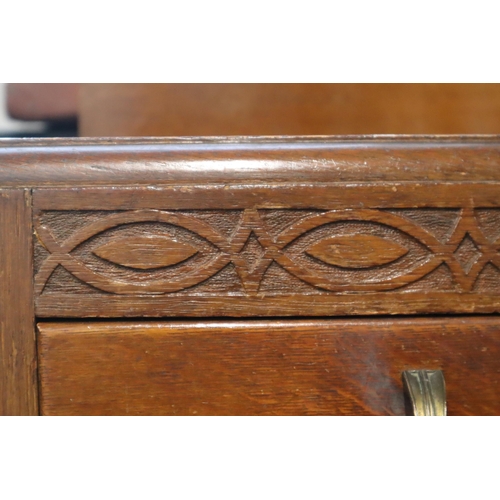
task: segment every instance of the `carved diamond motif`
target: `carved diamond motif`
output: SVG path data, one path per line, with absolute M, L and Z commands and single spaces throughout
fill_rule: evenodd
M 462 241 L 454 253 L 454 257 L 459 263 L 466 274 L 468 274 L 472 267 L 480 258 L 482 254 L 468 233 Z
M 261 244 L 253 232 L 251 232 L 242 250 L 236 255 L 232 259 L 243 285 L 248 293 L 257 293 L 260 283 L 265 272 L 273 260 L 266 256 L 266 250 Z
M 265 250 L 259 242 L 257 238 L 253 232 L 252 232 L 249 237 L 243 248 L 239 254 L 243 259 L 249 272 L 253 272 L 256 268 L 264 256 Z

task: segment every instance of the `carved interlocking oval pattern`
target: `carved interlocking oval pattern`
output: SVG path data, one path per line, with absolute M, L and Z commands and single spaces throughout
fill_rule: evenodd
M 127 295 L 176 293 L 187 290 L 200 294 L 198 287 L 226 271 L 227 275 L 217 293 L 257 295 L 270 292 L 262 284 L 273 273 L 272 293 L 290 294 L 305 293 L 356 293 L 400 290 L 411 292 L 411 287 L 446 266 L 455 291 L 470 292 L 485 269 L 497 271 L 500 266 L 500 212 L 496 209 L 465 208 L 443 212 L 422 209 L 394 210 L 359 209 L 326 211 L 288 210 L 197 211 L 185 212 L 146 210 L 104 212 L 39 212 L 35 219 L 35 243 L 36 261 L 35 290 L 38 295 L 46 289 L 57 269 L 62 268 L 80 282 L 102 292 Z M 441 283 L 440 279 L 427 285 L 435 292 Z M 202 293 L 216 293 L 208 288 Z

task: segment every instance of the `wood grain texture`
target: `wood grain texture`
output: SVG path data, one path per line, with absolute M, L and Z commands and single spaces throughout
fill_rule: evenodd
M 124 139 L 110 140 L 8 140 L 0 141 L 0 187 L 18 187 L 129 186 L 204 186 L 211 183 L 222 187 L 234 185 L 250 186 L 283 183 L 292 185 L 331 182 L 360 184 L 411 182 L 417 184 L 443 182 L 499 182 L 500 138 L 495 136 L 407 137 L 403 136 L 375 137 L 240 137 L 157 139 L 128 140 Z
M 142 236 L 126 237 L 121 239 L 113 240 L 94 249 L 93 252 L 96 256 L 122 266 L 137 269 L 152 269 L 166 267 L 174 265 L 184 261 L 197 253 L 196 249 L 189 245 L 177 242 L 177 241 L 164 236 L 150 235 L 140 235 Z
M 402 257 L 409 252 L 407 249 L 397 243 L 392 242 L 378 236 L 358 234 L 354 234 L 347 236 L 333 236 L 329 238 L 321 240 L 317 243 L 313 244 L 305 253 L 325 263 L 342 268 L 351 269 L 361 269 L 384 265 L 392 262 Z
M 370 208 L 326 211 L 317 210 L 203 210 L 181 211 L 144 210 L 96 211 L 37 211 L 35 218 L 35 280 L 36 308 L 38 316 L 171 316 L 227 314 L 236 316 L 269 315 L 293 315 L 298 316 L 344 314 L 346 306 L 350 307 L 349 314 L 404 314 L 421 309 L 423 300 L 429 313 L 437 313 L 494 312 L 500 310 L 500 208 L 459 208 L 374 210 Z M 130 247 L 136 260 L 132 266 Z M 198 309 L 205 301 L 206 311 Z M 102 250 L 113 249 L 112 256 Z
M 1 413 L 37 414 L 33 286 L 38 317 L 237 317 L 365 315 L 455 313 L 500 313 L 500 137 L 238 138 L 185 139 L 0 141 L 1 245 Z M 44 363 L 43 394 L 46 414 L 73 411 L 66 392 L 77 390 L 78 412 L 165 412 L 165 386 L 182 414 L 203 413 L 197 405 L 200 401 L 209 403 L 206 413 L 305 414 L 356 413 L 399 414 L 400 402 L 395 402 L 396 373 L 383 366 L 441 368 L 461 375 L 450 382 L 477 399 L 457 390 L 455 414 L 495 414 L 497 397 L 497 317 L 462 319 L 354 322 L 330 322 L 345 328 L 345 336 L 319 333 L 317 325 L 330 325 L 329 321 L 212 324 L 194 323 L 131 324 L 63 324 L 41 327 L 40 360 Z M 375 365 L 387 375 L 380 384 L 393 396 L 363 396 L 369 378 L 359 379 Z M 153 344 L 157 359 L 139 358 L 145 344 Z M 321 378 L 317 362 L 324 362 L 334 378 Z M 380 328 L 382 341 L 370 343 L 372 327 Z M 315 396 L 303 399 L 289 396 L 298 388 Z M 84 407 L 93 391 L 97 394 L 95 409 Z M 273 358 L 282 349 L 295 364 Z M 207 401 L 199 398 L 211 393 L 228 399 Z M 29 195 L 22 190 L 33 191 L 33 229 Z M 265 402 L 257 397 L 256 388 L 270 396 Z M 443 336 L 431 336 L 431 330 L 442 327 Z M 313 338 L 325 339 L 319 352 Z M 127 407 L 127 390 L 131 390 L 132 406 Z M 102 410 L 111 399 L 117 406 Z M 284 388 L 277 396 L 269 387 Z M 480 392 L 485 380 L 494 381 Z M 186 351 L 184 338 L 192 344 Z
M 497 133 L 500 129 L 500 85 L 496 84 L 84 84 L 81 89 L 80 112 L 80 136 L 156 136 L 217 135 L 378 134 L 440 134 Z
M 24 182 L 25 166 L 30 164 L 30 179 L 37 180 L 33 194 L 36 213 L 36 309 L 40 317 L 211 316 L 384 314 L 496 312 L 500 310 L 498 269 L 500 177 L 500 138 L 499 137 L 379 137 L 363 138 L 295 137 L 93 140 L 42 142 L 8 142 L 4 151 L 3 182 Z M 320 259 L 313 251 L 333 238 L 343 238 L 342 255 Z M 174 244 L 195 253 L 182 259 L 175 256 Z M 157 238 L 170 242 L 170 253 L 161 250 Z
M 0 369 L 0 415 L 36 415 L 38 411 L 37 377 L 36 370 L 36 354 L 33 289 L 33 255 L 30 193 L 23 190 L 0 190 Z
M 442 369 L 446 380 L 449 415 L 500 415 L 500 318 L 467 317 L 431 319 L 281 321 L 146 323 L 39 323 L 39 354 L 41 389 L 41 413 L 48 415 L 404 415 L 404 404 L 401 372 L 408 369 Z
M 308 182 L 266 183 L 183 185 L 164 187 L 101 187 L 97 188 L 77 187 L 52 189 L 44 188 L 35 189 L 33 194 L 34 206 L 41 210 L 127 210 L 136 209 L 181 210 L 212 209 L 231 210 L 251 208 L 256 209 L 321 209 L 325 210 L 363 208 L 456 208 L 465 206 L 488 207 L 498 207 L 500 183 L 494 180 L 467 182 L 446 181 L 442 182 L 401 182 L 389 180 L 370 182 Z

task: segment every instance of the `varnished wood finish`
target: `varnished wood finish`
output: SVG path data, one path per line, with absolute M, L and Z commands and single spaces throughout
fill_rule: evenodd
M 34 191 L 36 246 L 36 310 L 39 317 L 254 316 L 456 313 L 491 313 L 500 311 L 499 271 L 500 177 L 500 143 L 497 137 L 441 138 L 263 138 L 148 141 L 70 141 L 52 148 L 38 143 L 20 149 L 14 142 L 4 158 L 14 166 L 23 159 L 35 161 L 53 187 L 39 185 Z M 53 162 L 64 160 L 78 187 L 65 188 Z M 114 178 L 113 187 L 96 185 Z
M 257 185 L 250 182 L 229 184 L 181 185 L 166 187 L 116 187 L 47 189 L 41 188 L 34 191 L 34 205 L 40 210 L 109 210 L 113 208 L 120 210 L 142 209 L 163 210 L 194 210 L 221 209 L 226 210 L 251 208 L 272 209 L 314 209 L 323 210 L 365 208 L 455 208 L 467 206 L 486 207 L 498 207 L 498 193 L 500 182 L 493 180 L 487 181 L 458 182 L 454 181 L 418 182 L 377 181 L 373 182 L 297 182 L 281 183 L 265 182 Z
M 92 252 L 97 256 L 103 259 L 122 266 L 134 269 L 153 269 L 171 266 L 182 262 L 196 254 L 197 250 L 193 247 L 189 245 L 180 243 L 165 236 L 151 235 L 143 235 L 113 240 L 98 247 Z
M 185 202 L 189 188 L 169 197 L 156 189 L 153 201 L 146 202 L 150 191 L 144 190 L 138 197 L 142 202 L 172 210 L 127 210 L 131 193 L 117 188 L 104 197 L 108 208 L 114 206 L 120 210 L 67 210 L 85 198 L 85 191 L 35 191 L 35 288 L 37 313 L 40 317 L 61 316 L 97 317 L 128 316 L 203 316 L 210 315 L 249 316 L 310 316 L 331 315 L 500 312 L 500 207 L 500 185 L 494 184 L 496 208 L 489 207 L 481 196 L 464 200 L 462 183 L 448 185 L 448 197 L 440 198 L 448 207 L 421 207 L 419 197 L 406 186 L 396 187 L 394 207 L 374 208 L 379 202 L 376 196 L 363 198 L 361 210 L 355 191 L 337 192 L 332 210 L 285 208 L 261 208 L 249 198 L 239 199 L 249 207 L 243 210 L 177 210 L 176 200 Z M 293 185 L 268 191 L 270 204 L 276 191 L 286 191 L 292 200 L 297 195 Z M 206 208 L 224 202 L 214 194 L 204 199 Z M 331 191 L 323 185 L 313 186 L 311 192 L 323 193 L 326 200 Z M 58 201 L 65 210 L 40 210 L 48 205 L 56 209 Z M 347 209 L 338 209 L 338 204 L 348 205 Z M 405 209 L 397 201 L 405 202 Z
M 33 296 L 33 284 L 31 210 L 31 199 L 29 191 L 19 190 L 0 190 L 0 415 L 35 415 L 38 411 L 35 331 Z
M 186 317 L 201 318 L 221 316 L 239 318 L 249 317 L 302 316 L 336 316 L 402 314 L 407 315 L 447 314 L 453 311 L 463 314 L 483 313 L 496 314 L 500 312 L 498 296 L 482 296 L 477 294 L 434 293 L 430 292 L 415 294 L 409 299 L 403 295 L 366 294 L 354 296 L 347 295 L 327 296 L 317 295 L 310 297 L 302 295 L 275 297 L 257 296 L 253 297 L 229 296 L 222 299 L 216 295 L 211 297 L 156 295 L 127 297 L 119 296 L 74 294 L 70 284 L 66 292 L 43 295 L 36 300 L 37 314 L 40 318 L 91 318 Z
M 80 136 L 109 136 L 256 135 L 273 134 L 286 135 L 309 134 L 437 134 L 498 133 L 500 129 L 500 85 L 496 84 L 84 84 L 81 89 L 80 112 Z
M 464 137 L 300 137 L 55 140 L 0 140 L 1 303 L 0 414 L 33 414 L 37 413 L 33 301 L 39 318 L 133 317 L 142 323 L 56 323 L 40 326 L 44 413 L 137 413 L 374 414 L 401 414 L 400 371 L 407 368 L 443 369 L 450 388 L 449 414 L 499 414 L 497 382 L 500 289 L 500 136 Z M 433 313 L 488 314 L 492 316 L 436 319 L 312 320 L 311 316 L 428 315 Z M 310 317 L 299 322 L 272 319 L 268 321 L 208 324 L 208 319 L 222 316 L 245 317 Z M 171 317 L 201 318 L 180 324 Z M 145 317 L 165 318 L 157 326 Z
M 410 182 L 417 187 L 424 182 L 429 186 L 451 182 L 474 183 L 499 182 L 500 136 L 464 136 L 436 137 L 375 136 L 371 137 L 261 137 L 146 139 L 129 140 L 125 139 L 21 140 L 0 140 L 0 187 L 80 187 L 101 186 L 109 188 L 120 186 L 148 186 L 151 191 L 160 186 L 203 186 L 207 185 L 252 187 L 286 184 L 298 187 L 324 183 L 342 183 L 348 188 L 350 184 L 360 185 Z M 439 203 L 440 193 L 435 192 L 435 197 Z
M 348 320 L 169 323 L 39 323 L 39 352 L 42 414 L 49 415 L 351 415 L 404 415 L 402 371 L 409 369 L 442 369 L 445 374 L 449 415 L 495 415 L 500 413 L 500 323 L 497 318 L 464 318 L 367 320 Z
M 402 257 L 408 253 L 407 249 L 398 244 L 377 236 L 358 234 L 354 234 L 349 236 L 335 236 L 322 240 L 309 248 L 305 253 L 323 262 L 345 269 L 361 269 L 384 265 L 392 262 Z

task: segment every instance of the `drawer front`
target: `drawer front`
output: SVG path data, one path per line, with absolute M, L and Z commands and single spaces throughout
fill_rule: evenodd
M 135 323 L 39 323 L 38 342 L 41 412 L 46 415 L 405 415 L 401 372 L 410 369 L 440 369 L 444 371 L 449 415 L 495 415 L 500 413 L 500 318 L 473 317 L 464 319 L 454 318 L 406 320 L 352 320 L 282 321 Z

